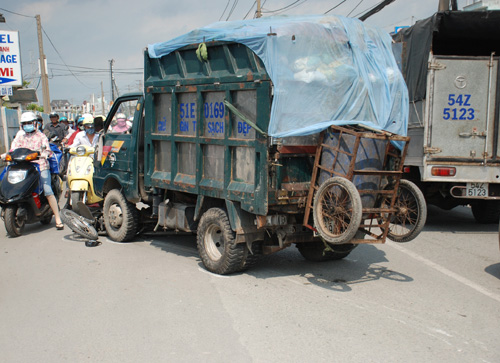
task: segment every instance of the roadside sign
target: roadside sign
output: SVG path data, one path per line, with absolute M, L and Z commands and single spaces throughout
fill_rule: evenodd
M 18 31 L 10 31 L 0 30 L 0 86 L 22 86 L 22 79 L 21 64 L 19 44 L 19 35 Z
M 395 33 L 397 33 L 401 30 L 405 28 L 409 28 L 409 26 L 399 26 L 395 27 Z
M 0 96 L 11 96 L 13 95 L 13 91 L 12 86 L 0 86 Z

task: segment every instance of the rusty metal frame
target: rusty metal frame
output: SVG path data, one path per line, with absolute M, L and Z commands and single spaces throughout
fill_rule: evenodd
M 322 133 L 316 152 L 310 187 L 306 202 L 303 225 L 316 232 L 315 227 L 310 223 L 314 194 L 319 189 L 318 181 L 319 171 L 324 170 L 332 176 L 338 176 L 352 181 L 356 175 L 374 175 L 389 178 L 393 181 L 387 183 L 383 189 L 380 184 L 378 190 L 358 190 L 358 194 L 373 194 L 389 196 L 391 201 L 390 206 L 385 208 L 378 206 L 362 209 L 363 218 L 358 230 L 372 238 L 354 239 L 348 242 L 357 244 L 370 243 L 385 243 L 389 229 L 391 219 L 396 210 L 394 206 L 400 179 L 403 173 L 404 161 L 406 157 L 410 138 L 379 130 L 365 128 L 361 125 L 355 126 L 331 126 L 330 130 L 335 133 L 339 133 L 337 145 L 328 145 L 324 143 L 326 132 Z M 359 147 L 363 138 L 387 140 L 383 164 L 383 170 L 356 170 L 355 165 Z M 351 156 L 349 167 L 345 174 L 334 170 L 340 153 Z M 350 153 L 340 149 L 340 143 L 344 134 L 348 134 L 355 137 L 353 149 Z M 325 147 L 334 152 L 334 158 L 331 167 L 321 165 L 322 152 Z M 403 142 L 404 146 L 400 153 L 392 152 L 390 146 L 393 141 Z M 395 158 L 396 166 L 394 170 L 390 170 L 389 157 Z M 375 228 L 379 228 L 381 232 L 374 231 Z M 391 189 L 385 189 L 390 185 Z

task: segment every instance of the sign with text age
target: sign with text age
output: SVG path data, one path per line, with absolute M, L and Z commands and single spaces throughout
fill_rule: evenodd
M 16 31 L 10 31 L 0 30 L 0 86 L 22 86 L 22 76 L 19 43 L 19 33 Z

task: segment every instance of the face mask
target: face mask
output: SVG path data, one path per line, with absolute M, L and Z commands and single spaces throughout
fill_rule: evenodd
M 23 129 L 26 133 L 30 133 L 34 131 L 35 130 L 35 126 L 33 124 L 29 124 L 27 125 L 23 125 Z
M 95 130 L 94 128 L 89 128 L 91 129 L 85 129 L 85 132 L 90 135 L 93 134 L 94 134 Z

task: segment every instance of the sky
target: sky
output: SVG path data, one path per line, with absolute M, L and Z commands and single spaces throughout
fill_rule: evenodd
M 255 16 L 256 1 L 252 0 L 79 0 L 52 0 L 48 1 L 22 0 L 0 0 L 0 11 L 6 19 L 6 23 L 0 23 L 0 30 L 19 31 L 23 80 L 30 82 L 29 87 L 37 89 L 39 104 L 43 104 L 42 88 L 38 67 L 38 41 L 35 15 L 40 15 L 43 31 L 43 45 L 48 65 L 50 100 L 66 99 L 75 105 L 101 96 L 101 83 L 106 101 L 111 100 L 110 60 L 114 60 L 113 67 L 115 80 L 119 94 L 141 90 L 143 79 L 143 52 L 149 44 L 166 41 L 200 27 L 219 21 L 251 19 Z M 261 0 L 263 16 L 286 15 L 323 14 L 358 17 L 382 0 Z M 378 26 L 388 32 L 394 31 L 395 26 L 410 25 L 435 13 L 438 8 L 439 0 L 396 0 L 380 12 L 367 19 L 366 23 Z M 473 0 L 458 0 L 459 9 Z

